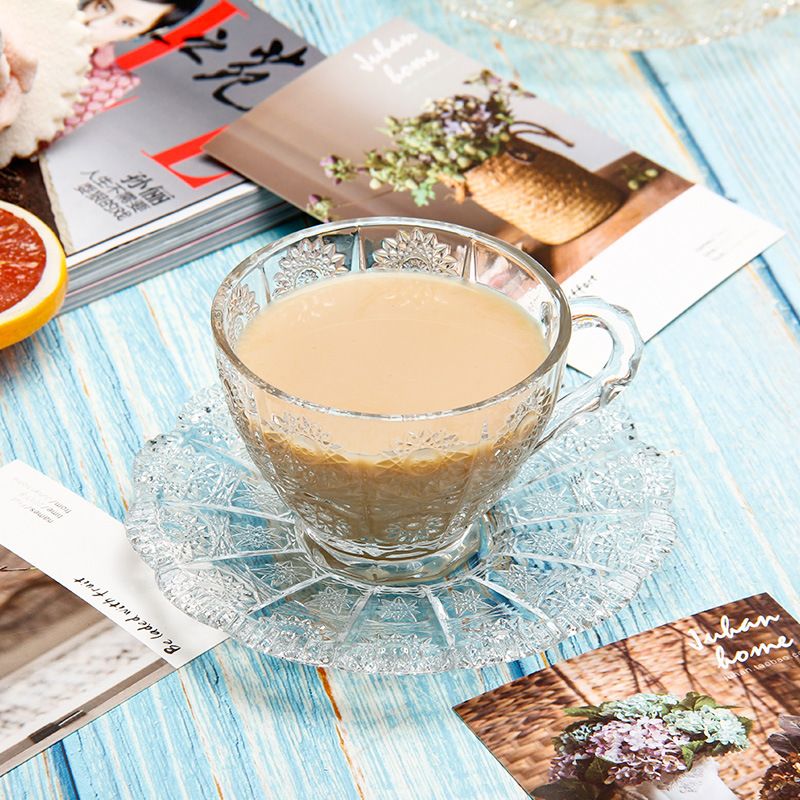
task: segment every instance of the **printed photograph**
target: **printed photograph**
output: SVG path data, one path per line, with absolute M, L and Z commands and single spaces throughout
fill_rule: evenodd
M 118 625 L 60 584 L 7 549 L 0 547 L 0 738 L 0 774 L 4 773 L 135 694 L 173 670 L 170 665 Z
M 454 223 L 492 235 L 526 251 L 563 285 L 567 296 L 596 295 L 631 312 L 645 341 L 779 237 L 782 232 L 700 184 L 693 184 L 585 121 L 566 113 L 512 78 L 503 78 L 408 21 L 396 18 L 294 79 L 205 143 L 204 150 L 218 161 L 324 222 L 379 216 L 413 217 Z M 607 362 L 607 336 L 584 332 L 570 343 L 569 365 L 593 375 Z
M 506 81 L 409 24 L 398 20 L 334 57 L 275 94 L 207 145 L 209 153 L 324 221 L 372 215 L 400 215 L 444 220 L 471 226 L 519 246 L 545 265 L 561 282 L 644 219 L 689 188 L 692 184 L 545 102 L 513 81 Z
M 682 619 L 550 667 L 472 699 L 454 708 L 460 717 L 531 796 L 543 800 L 783 800 L 800 797 L 800 625 L 768 595 L 758 595 Z

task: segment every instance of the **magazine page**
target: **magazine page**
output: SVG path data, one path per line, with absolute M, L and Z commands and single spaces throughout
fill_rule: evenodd
M 576 657 L 505 685 L 456 706 L 455 711 L 532 797 L 544 800 L 781 800 L 800 797 L 800 625 L 768 595 L 761 594 L 705 611 Z
M 206 152 L 323 220 L 380 215 L 399 215 L 444 220 L 469 226 L 509 241 L 536 257 L 571 294 L 594 294 L 631 309 L 646 339 L 781 235 L 775 227 L 574 118 L 513 83 L 508 83 L 405 20 L 395 20 L 313 69 L 272 96 L 207 143 Z M 584 368 L 596 367 L 607 344 L 588 337 L 571 352 L 571 361 Z
M 138 3 L 129 24 L 117 24 L 120 17 L 97 8 L 106 5 L 83 1 L 82 6 L 94 47 L 86 88 L 62 134 L 43 151 L 38 160 L 16 160 L 0 173 L 0 198 L 24 206 L 45 220 L 58 234 L 72 263 L 80 261 L 81 252 L 163 218 L 242 183 L 243 179 L 202 153 L 202 145 L 240 115 L 323 58 L 319 51 L 246 0 L 204 0 L 198 4 Z
M 170 605 L 157 590 L 152 573 L 131 549 L 121 524 L 86 501 L 19 461 L 0 467 L 0 629 L 4 646 L 0 649 L 0 774 L 6 772 L 223 640 L 225 636 L 189 618 Z

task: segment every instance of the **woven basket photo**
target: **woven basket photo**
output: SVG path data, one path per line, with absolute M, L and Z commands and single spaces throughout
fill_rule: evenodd
M 415 206 L 425 206 L 436 199 L 435 187 L 440 184 L 452 189 L 451 199 L 460 204 L 468 198 L 487 211 L 543 245 L 561 245 L 579 237 L 613 215 L 627 200 L 627 194 L 607 179 L 559 153 L 533 143 L 527 136 L 543 137 L 569 149 L 577 145 L 556 130 L 533 118 L 521 118 L 513 101 L 530 101 L 536 98 L 514 82 L 506 82 L 486 69 L 463 83 L 484 88 L 487 98 L 472 93 L 454 94 L 425 103 L 420 114 L 406 117 L 386 116 L 383 131 L 392 142 L 386 147 L 366 150 L 360 161 L 330 153 L 318 162 L 335 185 L 369 175 L 369 189 L 410 193 Z M 329 219 L 335 201 L 320 195 L 310 195 L 307 211 L 323 219 Z
M 583 234 L 605 220 L 624 203 L 624 194 L 614 185 L 563 156 L 515 136 L 506 150 L 465 172 L 464 195 L 487 210 L 544 244 L 555 245 L 567 242 Z

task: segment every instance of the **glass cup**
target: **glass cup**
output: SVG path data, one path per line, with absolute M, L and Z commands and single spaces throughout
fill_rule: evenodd
M 291 234 L 251 254 L 224 279 L 213 300 L 211 318 L 220 377 L 231 415 L 257 468 L 294 513 L 295 522 L 312 552 L 329 566 L 375 582 L 425 581 L 451 569 L 475 552 L 479 543 L 477 521 L 498 499 L 528 457 L 582 414 L 608 403 L 634 376 L 641 353 L 642 341 L 629 313 L 595 298 L 578 298 L 570 304 L 552 276 L 529 255 L 502 241 L 462 226 L 407 218 L 377 217 L 324 224 Z M 384 415 L 329 408 L 288 394 L 250 371 L 237 357 L 237 342 L 246 325 L 269 303 L 309 283 L 359 271 L 400 269 L 430 272 L 456 280 L 485 284 L 515 299 L 539 324 L 549 349 L 546 359 L 525 379 L 497 395 L 463 407 L 420 414 Z M 603 328 L 611 338 L 613 350 L 603 370 L 558 400 L 568 343 L 573 328 Z

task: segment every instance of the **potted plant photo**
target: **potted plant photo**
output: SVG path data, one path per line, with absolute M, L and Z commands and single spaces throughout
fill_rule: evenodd
M 746 749 L 753 721 L 733 713 L 730 707 L 720 705 L 711 697 L 692 692 L 681 699 L 675 695 L 640 693 L 624 699 L 604 702 L 600 705 L 565 709 L 566 715 L 578 718 L 552 740 L 556 753 L 551 763 L 548 784 L 535 788 L 533 796 L 542 800 L 609 800 L 622 790 L 623 796 L 648 800 L 735 800 L 736 796 L 719 777 L 717 759 L 729 753 Z
M 417 206 L 427 205 L 433 198 L 437 183 L 449 187 L 458 203 L 468 198 L 543 244 L 560 244 L 578 237 L 609 217 L 624 203 L 624 195 L 616 186 L 575 162 L 526 138 L 532 136 L 556 140 L 568 148 L 575 145 L 551 129 L 532 121 L 517 119 L 512 101 L 515 96 L 533 96 L 486 70 L 465 83 L 481 88 L 486 98 L 473 94 L 458 94 L 429 102 L 420 114 L 407 118 L 387 117 L 385 132 L 393 142 L 389 147 L 367 151 L 360 163 L 333 154 L 319 162 L 329 177 L 339 184 L 365 174 L 373 191 L 388 186 L 398 192 L 409 192 Z M 310 197 L 309 211 L 327 216 L 333 207 L 329 198 Z

